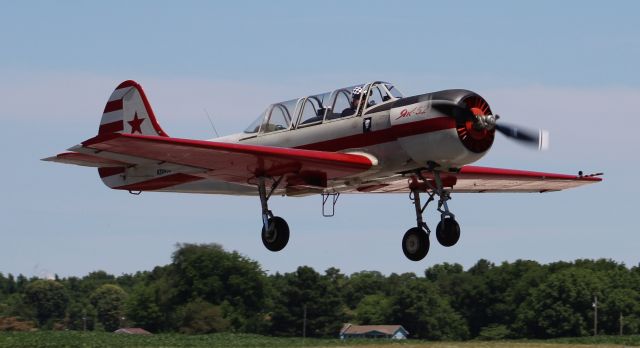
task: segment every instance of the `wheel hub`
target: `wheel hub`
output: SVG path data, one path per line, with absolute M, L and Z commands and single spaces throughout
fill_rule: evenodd
M 272 223 L 271 225 L 265 234 L 265 240 L 267 240 L 269 242 L 274 242 L 277 238 L 277 232 Z
M 406 243 L 406 250 L 411 253 L 414 253 L 418 251 L 419 245 L 419 239 L 417 235 L 412 235 L 407 238 Z

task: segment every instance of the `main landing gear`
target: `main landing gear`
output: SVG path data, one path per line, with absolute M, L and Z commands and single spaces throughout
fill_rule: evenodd
M 449 192 L 443 188 L 442 182 L 439 171 L 433 171 L 434 175 L 434 182 L 425 179 L 419 171 L 416 176 L 425 184 L 426 190 L 419 185 L 413 185 L 410 197 L 414 204 L 416 214 L 417 226 L 410 229 L 405 233 L 402 242 L 402 249 L 406 257 L 413 261 L 420 261 L 426 256 L 429 250 L 430 244 L 429 238 L 431 231 L 423 219 L 422 215 L 429 203 L 433 201 L 435 196 L 439 196 L 437 209 L 441 214 L 441 218 L 436 228 L 436 237 L 439 243 L 446 247 L 450 247 L 456 244 L 460 236 L 460 228 L 458 223 L 456 222 L 454 214 L 449 211 L 447 201 L 451 198 Z M 422 205 L 420 199 L 420 191 L 426 191 L 429 197 L 426 203 Z M 414 179 L 414 184 L 418 181 Z
M 289 229 L 288 225 L 284 219 L 274 215 L 268 208 L 268 200 L 273 192 L 280 182 L 282 178 L 275 180 L 268 194 L 267 193 L 265 179 L 264 177 L 258 177 L 258 189 L 262 210 L 262 217 L 263 225 L 261 235 L 263 243 L 268 250 L 276 252 L 282 250 L 287 245 L 289 238 Z

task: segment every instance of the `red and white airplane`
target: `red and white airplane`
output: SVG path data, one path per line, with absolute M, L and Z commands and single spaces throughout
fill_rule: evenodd
M 339 195 L 346 193 L 408 193 L 415 206 L 417 225 L 406 232 L 402 241 L 403 252 L 410 260 L 419 261 L 428 254 L 430 229 L 421 217 L 428 204 L 436 198 L 441 217 L 436 229 L 437 240 L 442 246 L 451 247 L 459 240 L 460 228 L 447 204 L 452 192 L 544 192 L 561 190 L 601 181 L 600 175 L 570 175 L 473 166 L 469 165 L 484 156 L 492 146 L 496 131 L 521 142 L 541 148 L 547 147 L 546 131 L 532 131 L 500 123 L 482 96 L 467 90 L 445 90 L 405 98 L 392 84 L 381 81 L 338 89 L 334 91 L 272 104 L 243 132 L 209 140 L 195 140 L 170 137 L 160 126 L 141 86 L 133 81 L 125 81 L 116 88 L 105 106 L 97 135 L 63 153 L 43 160 L 98 168 L 101 179 L 108 187 L 132 192 L 154 191 L 258 196 L 262 207 L 262 241 L 270 251 L 279 251 L 285 247 L 289 238 L 289 224 L 268 209 L 268 200 L 274 194 L 288 196 L 322 195 L 323 214 L 332 215 Z M 420 193 L 428 195 L 427 203 L 421 204 Z

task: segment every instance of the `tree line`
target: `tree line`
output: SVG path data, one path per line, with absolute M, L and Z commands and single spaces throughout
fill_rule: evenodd
M 594 298 L 598 298 L 598 334 L 640 334 L 640 266 L 630 268 L 610 260 L 583 260 L 545 264 L 523 260 L 495 264 L 483 259 L 465 271 L 461 265 L 445 263 L 429 267 L 420 275 L 409 273 L 385 275 L 376 271 L 364 271 L 346 275 L 336 268 L 330 268 L 321 273 L 308 266 L 299 266 L 295 272 L 268 275 L 257 262 L 235 252 L 229 252 L 215 244 L 178 244 L 170 264 L 147 271 L 114 276 L 100 270 L 81 277 L 42 279 L 0 274 L 0 330 L 52 329 L 57 330 L 112 330 L 126 326 L 142 327 L 152 332 L 175 332 L 194 334 L 230 331 L 282 336 L 302 336 L 304 312 L 306 312 L 306 336 L 335 337 L 343 323 L 374 324 L 401 324 L 410 332 L 410 337 L 437 340 L 576 337 L 593 334 Z

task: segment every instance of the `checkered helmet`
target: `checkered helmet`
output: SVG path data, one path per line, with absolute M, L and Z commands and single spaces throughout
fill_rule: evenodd
M 352 96 L 357 96 L 361 95 L 364 91 L 362 87 L 358 86 L 354 88 L 353 88 L 352 92 Z

